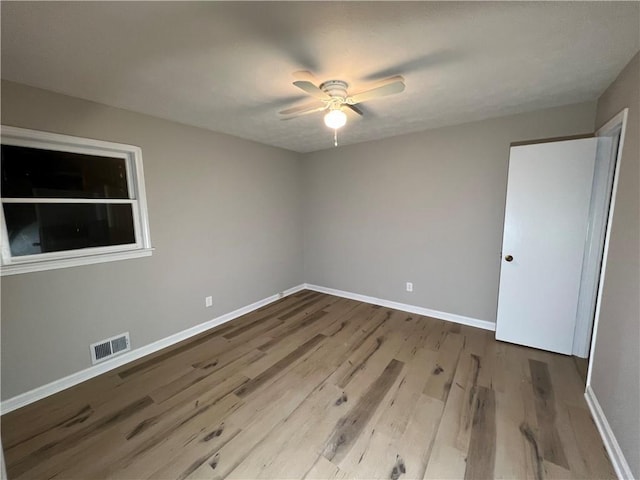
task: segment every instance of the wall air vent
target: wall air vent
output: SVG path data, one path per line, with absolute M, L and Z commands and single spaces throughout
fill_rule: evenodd
M 92 364 L 99 363 L 122 353 L 130 350 L 130 342 L 129 333 L 125 331 L 125 333 L 100 341 L 90 345 Z

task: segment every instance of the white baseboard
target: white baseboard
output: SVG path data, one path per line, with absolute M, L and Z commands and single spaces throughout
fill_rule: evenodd
M 72 374 L 1 402 L 0 407 L 0 414 L 4 414 L 12 411 L 71 387 L 92 378 L 150 354 L 180 342 L 215 327 L 230 321 L 275 301 L 305 289 L 305 283 L 279 293 L 210 320 L 126 353 L 112 359 Z
M 339 290 L 311 284 L 306 284 L 303 286 L 307 289 L 332 295 L 364 302 L 385 307 L 425 316 L 431 317 L 456 323 L 475 327 L 491 331 L 495 331 L 495 323 L 488 321 L 430 309 L 377 298 L 359 294 Z
M 627 462 L 614 434 L 594 392 L 589 384 L 586 388 L 585 397 L 595 423 L 598 429 L 613 466 L 617 475 L 620 480 L 629 480 L 634 478 L 633 474 Z

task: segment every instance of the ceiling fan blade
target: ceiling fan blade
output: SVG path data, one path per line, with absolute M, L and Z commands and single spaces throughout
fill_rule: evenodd
M 324 100 L 332 98 L 326 93 L 311 82 L 304 80 L 299 80 L 292 83 L 295 84 L 294 85 L 309 94 L 317 98 Z
M 349 104 L 356 104 L 376 98 L 402 92 L 405 88 L 404 79 L 400 76 L 396 76 L 384 81 L 383 84 L 366 91 L 350 96 L 347 100 Z
M 319 84 L 318 80 L 315 77 L 311 72 L 304 70 L 300 70 L 302 71 L 297 71 L 293 73 L 293 76 L 296 80 L 307 81 L 314 84 Z
M 356 114 L 360 116 L 363 116 L 363 111 L 359 108 L 354 105 L 346 104 L 343 105 L 346 107 Z
M 314 107 L 308 107 L 307 109 L 301 110 L 284 118 L 281 119 L 283 120 L 288 120 L 302 116 L 325 110 L 328 108 L 328 105 L 322 105 L 324 106 Z
M 279 114 L 284 115 L 291 115 L 296 114 L 310 110 L 314 110 L 318 108 L 326 108 L 326 105 L 321 104 L 317 102 L 313 102 L 315 103 L 303 105 L 290 108 L 280 111 Z

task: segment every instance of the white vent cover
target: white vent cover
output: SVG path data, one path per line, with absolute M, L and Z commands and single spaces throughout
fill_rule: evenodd
M 130 342 L 129 333 L 125 331 L 125 333 L 100 341 L 90 345 L 90 349 L 92 361 L 92 364 L 99 363 L 119 354 L 130 350 Z

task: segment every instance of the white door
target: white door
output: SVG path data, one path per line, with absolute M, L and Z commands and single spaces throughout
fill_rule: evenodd
M 597 142 L 595 138 L 511 147 L 510 154 L 496 333 L 496 339 L 571 355 L 573 342 L 581 274 L 587 231 L 592 183 Z

